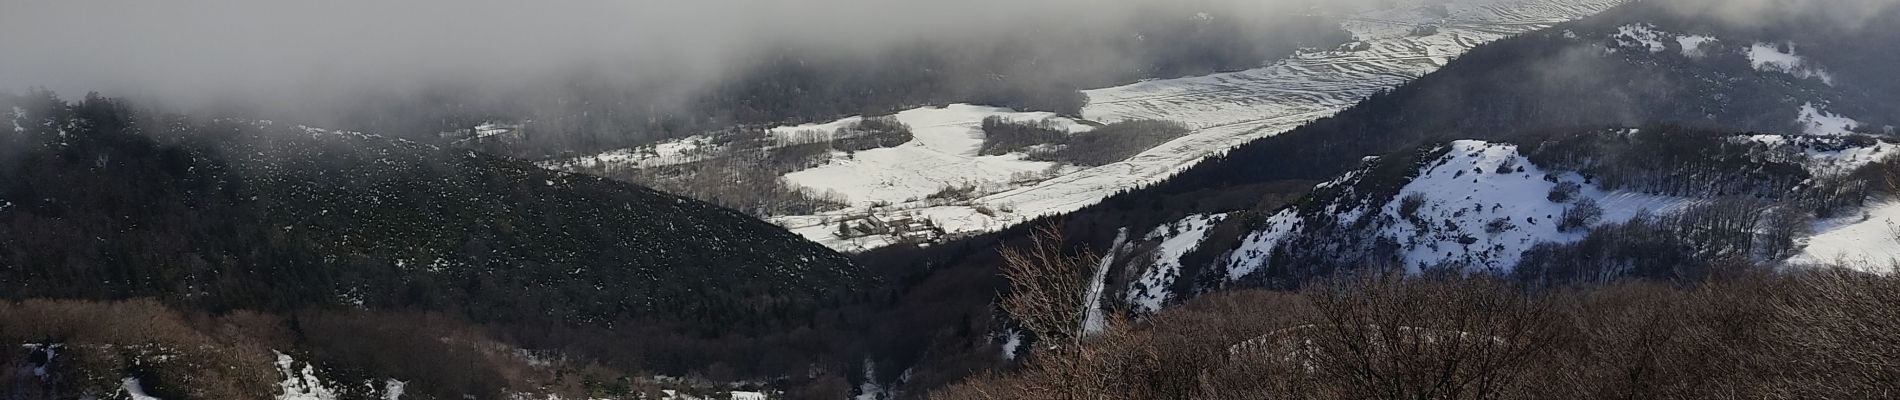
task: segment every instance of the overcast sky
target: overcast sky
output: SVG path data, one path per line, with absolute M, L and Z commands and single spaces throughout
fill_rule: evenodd
M 229 95 L 318 97 L 355 88 L 401 86 L 433 82 L 509 82 L 590 66 L 626 77 L 664 76 L 668 79 L 709 79 L 739 58 L 768 46 L 798 45 L 851 51 L 870 49 L 919 38 L 971 35 L 1031 20 L 1061 29 L 1095 28 L 1143 6 L 1164 5 L 1187 13 L 1206 6 L 1175 0 L 517 0 L 284 0 L 0 0 L 0 92 L 41 86 L 70 95 L 94 90 L 113 95 L 154 95 L 191 101 Z M 1196 0 L 1219 2 L 1218 7 L 1258 12 L 1288 12 L 1314 0 Z
M 526 84 L 584 67 L 632 80 L 659 77 L 682 86 L 713 79 L 744 57 L 768 47 L 794 46 L 859 52 L 925 37 L 956 39 L 1032 22 L 1053 30 L 1113 29 L 1115 21 L 1132 13 L 1159 10 L 1237 14 L 1312 12 L 1314 5 L 1389 3 L 1393 0 L 435 0 L 0 0 L 0 92 L 46 87 L 70 96 L 93 90 L 116 96 L 149 96 L 189 102 L 223 97 L 273 104 L 341 96 L 363 88 L 390 89 L 440 83 Z M 1828 3 L 1845 25 L 1865 23 L 1866 7 L 1892 5 L 1896 0 L 1688 0 L 1685 11 L 1716 14 L 1740 23 L 1758 19 L 1792 2 Z

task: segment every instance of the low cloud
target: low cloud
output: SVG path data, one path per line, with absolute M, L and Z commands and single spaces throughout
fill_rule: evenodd
M 222 100 L 285 107 L 340 101 L 361 90 L 404 90 L 442 84 L 506 87 L 539 84 L 576 71 L 593 71 L 632 83 L 662 82 L 675 90 L 714 79 L 758 52 L 793 46 L 843 52 L 864 52 L 924 38 L 981 39 L 987 32 L 1033 23 L 1053 33 L 1108 28 L 1119 18 L 1159 7 L 1188 13 L 1211 7 L 1227 13 L 1306 13 L 1319 2 L 1308 0 L 1178 2 L 1167 0 L 631 0 L 620 1 L 372 0 L 289 1 L 269 0 L 178 0 L 156 1 L 61 0 L 12 2 L 0 8 L 0 92 L 42 87 L 71 95 L 96 90 L 112 95 L 148 96 L 190 103 Z

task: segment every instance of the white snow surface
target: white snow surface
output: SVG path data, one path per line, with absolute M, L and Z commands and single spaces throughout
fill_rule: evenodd
M 1005 360 L 1014 360 L 1017 356 L 1020 348 L 1023 343 L 1023 337 L 1021 332 L 1014 329 L 1006 330 L 1005 336 L 1005 340 L 1002 346 L 1002 355 Z
M 1681 54 L 1686 57 L 1699 58 L 1708 55 L 1710 51 L 1708 47 L 1720 40 L 1710 36 L 1696 35 L 1683 35 L 1676 38 L 1681 50 Z
M 274 351 L 277 358 L 276 363 L 279 374 L 285 379 L 278 384 L 281 392 L 276 399 L 281 400 L 334 400 L 338 398 L 338 394 L 332 389 L 325 386 L 323 381 L 315 374 L 313 365 L 305 364 L 301 370 L 295 368 L 295 362 L 289 355 Z
M 1789 264 L 1804 265 L 1838 265 L 1870 272 L 1891 273 L 1900 265 L 1900 201 L 1889 201 L 1868 206 L 1863 214 L 1834 219 L 1817 221 L 1813 227 L 1814 235 L 1808 238 L 1804 250 L 1789 260 Z
M 387 379 L 385 385 L 384 400 L 399 400 L 405 392 L 407 383 L 406 382 L 394 379 Z
M 1452 143 L 1448 154 L 1430 163 L 1388 203 L 1328 211 L 1340 215 L 1339 224 L 1347 224 L 1368 212 L 1379 213 L 1379 219 L 1394 222 L 1381 225 L 1375 234 L 1399 244 L 1408 270 L 1416 272 L 1426 267 L 1456 263 L 1478 269 L 1503 272 L 1515 267 L 1524 251 L 1540 243 L 1568 243 L 1583 239 L 1588 230 L 1557 231 L 1558 219 L 1573 202 L 1557 203 L 1549 201 L 1547 196 L 1558 183 L 1545 180 L 1546 173 L 1520 154 L 1515 145 L 1466 140 Z M 1643 214 L 1668 214 L 1695 204 L 1695 200 L 1619 191 L 1604 191 L 1572 172 L 1551 174 L 1560 182 L 1573 182 L 1582 186 L 1577 198 L 1590 198 L 1603 208 L 1603 216 L 1595 225 L 1624 222 Z M 1263 267 L 1280 241 L 1307 228 L 1294 209 L 1286 209 L 1268 219 L 1264 228 L 1250 234 L 1228 260 L 1229 279 L 1238 279 Z M 1418 230 L 1400 214 L 1401 201 L 1411 195 L 1424 199 L 1416 214 L 1430 225 Z M 1328 184 L 1350 183 L 1351 179 Z
M 1785 44 L 1789 51 L 1783 51 L 1781 45 L 1765 43 L 1755 43 L 1745 53 L 1749 59 L 1753 68 L 1761 71 L 1786 73 L 1804 79 L 1819 79 L 1829 85 L 1833 85 L 1833 77 L 1825 71 L 1813 66 L 1804 58 L 1798 55 L 1795 50 L 1796 45 L 1792 43 Z
M 1117 256 L 1127 244 L 1128 234 L 1128 228 L 1121 228 L 1109 249 L 1102 257 L 1092 276 L 1090 285 L 1085 297 L 1085 315 L 1081 328 L 1084 335 L 1090 335 L 1103 332 L 1106 328 L 1101 302 L 1106 288 L 1106 279 L 1110 268 L 1116 260 Z
M 915 139 L 900 146 L 860 151 L 852 155 L 835 157 L 827 165 L 787 174 L 786 179 L 796 185 L 815 189 L 837 191 L 857 206 L 868 207 L 875 203 L 915 202 L 950 185 L 974 184 L 979 186 L 1007 184 L 1013 176 L 1043 172 L 1055 167 L 1054 163 L 1022 160 L 1022 155 L 978 156 L 984 137 L 979 127 L 985 118 L 996 116 L 1012 120 L 1049 120 L 1058 122 L 1076 132 L 1087 130 L 1085 126 L 1047 112 L 1021 112 L 1000 108 L 960 104 L 940 108 L 928 107 L 899 112 L 895 117 L 912 128 Z
M 1856 120 L 1831 113 L 1823 108 L 1812 103 L 1805 103 L 1799 111 L 1798 121 L 1804 129 L 1804 133 L 1812 135 L 1843 135 L 1854 134 L 1853 129 L 1860 127 L 1860 123 Z
M 1160 310 L 1171 297 L 1170 286 L 1179 278 L 1182 268 L 1181 257 L 1201 244 L 1211 227 L 1226 218 L 1225 214 L 1210 215 L 1195 215 L 1156 228 L 1144 237 L 1144 241 L 1159 241 L 1157 248 L 1153 252 L 1153 259 L 1129 287 L 1126 299 L 1136 312 L 1152 313 Z
M 142 387 L 140 380 L 134 377 L 127 377 L 122 380 L 122 388 L 131 400 L 160 400 L 159 398 L 148 395 Z

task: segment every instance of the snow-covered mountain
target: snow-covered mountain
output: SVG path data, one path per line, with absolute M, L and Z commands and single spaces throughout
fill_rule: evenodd
M 1900 260 L 1900 234 L 1895 234 L 1896 202 L 1869 195 L 1866 178 L 1900 157 L 1900 143 L 1866 136 L 1803 136 L 1719 133 L 1663 128 L 1590 131 L 1527 144 L 1461 140 L 1368 160 L 1364 166 L 1317 187 L 1307 198 L 1276 210 L 1193 215 L 1151 228 L 1141 240 L 1118 245 L 1111 254 L 1128 282 L 1127 305 L 1136 310 L 1157 310 L 1163 302 L 1230 285 L 1276 285 L 1344 269 L 1396 266 L 1415 272 L 1438 268 L 1487 271 L 1532 281 L 1565 282 L 1642 275 L 1696 274 L 1695 269 L 1728 259 L 1795 266 L 1834 263 L 1880 271 Z
M 1271 136 L 1343 109 L 1366 97 L 1431 72 L 1479 44 L 1597 13 L 1622 2 L 1618 0 L 1462 0 L 1447 2 L 1406 1 L 1392 7 L 1362 12 L 1345 18 L 1343 26 L 1356 40 L 1333 49 L 1312 49 L 1257 69 L 1204 76 L 1158 80 L 1085 91 L 1090 100 L 1080 120 L 973 105 L 921 108 L 898 113 L 895 118 L 915 128 L 915 142 L 832 157 L 822 165 L 784 175 L 786 183 L 842 196 L 846 208 L 804 215 L 777 215 L 771 220 L 820 243 L 842 250 L 863 250 L 910 239 L 903 233 L 838 235 L 840 223 L 915 221 L 953 235 L 992 231 L 1036 217 L 1074 211 L 1120 191 L 1160 181 L 1205 158 L 1254 139 Z M 1118 162 L 1088 167 L 1025 160 L 1022 153 L 991 156 L 979 155 L 977 145 L 982 142 L 981 121 L 992 116 L 1021 120 L 1052 120 L 1073 135 L 1086 135 L 1090 124 L 1135 120 L 1181 121 L 1193 131 Z M 704 136 L 656 144 L 651 152 L 618 151 L 605 154 L 543 163 L 545 167 L 565 170 L 648 165 L 714 141 Z M 835 129 L 858 118 L 854 117 L 827 124 L 774 128 L 774 132 Z M 951 202 L 931 195 L 956 186 L 972 188 L 974 193 Z

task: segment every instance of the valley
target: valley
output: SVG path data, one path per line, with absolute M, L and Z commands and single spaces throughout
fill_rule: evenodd
M 906 240 L 902 234 L 874 234 L 844 238 L 836 234 L 840 222 L 912 220 L 925 221 L 952 236 L 989 232 L 1038 217 L 1074 211 L 1121 191 L 1156 183 L 1202 160 L 1252 140 L 1284 132 L 1347 107 L 1376 92 L 1389 89 L 1431 72 L 1476 45 L 1600 12 L 1619 2 L 1606 0 L 1483 0 L 1445 3 L 1442 7 L 1405 2 L 1388 9 L 1372 10 L 1346 17 L 1342 25 L 1355 39 L 1336 48 L 1308 49 L 1258 69 L 1187 78 L 1154 80 L 1122 86 L 1083 91 L 1089 99 L 1078 120 L 1100 123 L 1134 120 L 1164 120 L 1187 124 L 1193 132 L 1111 164 L 1084 167 L 1020 162 L 1020 155 L 979 156 L 971 145 L 934 150 L 921 158 L 904 148 L 866 150 L 848 159 L 784 175 L 788 184 L 841 194 L 845 207 L 804 215 L 768 215 L 769 219 L 813 240 L 844 251 L 861 251 Z M 921 141 L 981 141 L 977 123 L 989 115 L 1026 120 L 1058 117 L 952 104 L 939 113 L 927 107 L 898 113 L 898 119 L 912 125 Z M 590 157 L 545 162 L 541 165 L 565 171 L 595 171 L 642 167 L 640 161 L 627 160 L 623 151 Z M 946 187 L 971 186 L 977 189 L 967 198 L 948 202 L 927 198 Z M 653 145 L 657 148 L 689 147 L 708 138 L 690 138 Z M 836 123 L 801 127 L 778 127 L 774 131 L 823 128 Z M 929 115 L 961 114 L 946 119 Z

